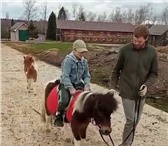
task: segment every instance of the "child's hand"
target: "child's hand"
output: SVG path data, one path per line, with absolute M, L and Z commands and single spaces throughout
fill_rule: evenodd
M 87 85 L 84 89 L 84 91 L 91 91 L 90 87 L 88 86 Z
M 72 96 L 74 96 L 75 95 L 77 91 L 76 91 L 74 88 L 70 90 L 71 97 Z

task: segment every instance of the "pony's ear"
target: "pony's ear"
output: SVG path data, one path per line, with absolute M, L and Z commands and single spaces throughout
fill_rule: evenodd
M 117 90 L 111 89 L 106 93 L 109 94 L 113 95 L 114 98 L 119 98 L 120 96 L 119 97 L 119 92 L 115 91 Z
M 110 89 L 108 92 L 109 94 L 113 94 L 114 95 L 116 91 L 114 89 Z

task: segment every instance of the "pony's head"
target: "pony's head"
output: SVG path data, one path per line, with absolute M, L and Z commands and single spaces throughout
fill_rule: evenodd
M 100 129 L 99 129 L 102 134 L 107 135 L 112 132 L 111 125 L 111 114 L 117 109 L 118 105 L 117 101 L 115 98 L 117 95 L 116 91 L 109 90 L 109 92 L 105 93 L 106 94 L 100 93 L 84 92 L 78 99 L 77 103 L 76 101 L 75 110 L 78 111 L 80 113 L 85 113 L 88 117 L 92 118 L 94 122 Z
M 25 55 L 27 56 L 23 56 L 24 60 L 24 68 L 26 72 L 30 67 L 31 69 L 32 64 L 34 63 L 34 59 L 32 55 Z
M 99 126 L 100 130 L 101 133 L 105 135 L 106 135 L 110 134 L 112 130 L 111 125 L 111 114 L 117 109 L 117 105 L 118 105 L 116 100 L 115 97 L 115 93 L 109 92 L 105 94 L 96 93 L 92 95 L 95 97 L 95 105 L 93 111 L 93 118 L 95 122 L 95 124 Z

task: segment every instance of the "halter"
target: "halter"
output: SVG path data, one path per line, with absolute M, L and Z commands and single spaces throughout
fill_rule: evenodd
M 104 142 L 107 146 L 110 146 L 106 140 L 104 138 L 102 133 L 100 129 L 102 126 L 98 124 L 97 125 L 94 119 L 91 119 L 91 123 L 95 126 L 98 126 L 99 128 L 99 133 Z M 108 134 L 109 137 L 112 144 L 112 146 L 115 146 L 112 138 L 110 134 Z

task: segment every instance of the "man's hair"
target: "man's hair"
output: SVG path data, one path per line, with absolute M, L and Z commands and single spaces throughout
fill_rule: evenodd
M 135 28 L 133 34 L 136 38 L 143 37 L 145 39 L 147 39 L 148 35 L 149 37 L 149 32 L 148 28 L 144 25 L 140 25 L 136 27 Z

